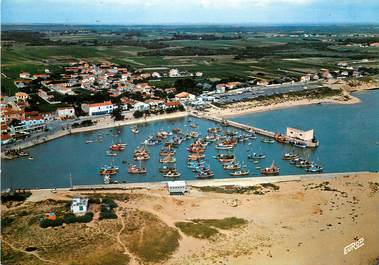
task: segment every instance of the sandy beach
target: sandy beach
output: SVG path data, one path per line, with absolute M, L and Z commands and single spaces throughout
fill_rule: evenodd
M 127 194 L 128 200 L 119 199 L 117 203 L 126 216 L 137 211 L 149 214 L 172 229 L 176 229 L 176 222 L 187 222 L 194 219 L 219 219 L 232 217 L 243 218 L 247 223 L 243 227 L 231 229 L 219 229 L 217 234 L 207 239 L 195 238 L 179 230 L 180 236 L 179 245 L 168 259 L 148 264 L 235 264 L 239 265 L 262 264 L 266 265 L 275 264 L 330 264 L 373 265 L 379 256 L 379 213 L 376 208 L 379 197 L 379 173 L 347 173 L 335 175 L 311 176 L 304 178 L 281 182 L 277 182 L 273 185 L 253 184 L 259 192 L 227 192 L 203 191 L 193 186 L 185 196 L 169 196 L 165 188 L 155 189 L 144 189 L 129 191 L 116 190 L 92 193 L 81 191 L 86 196 L 104 194 Z M 25 203 L 14 208 L 7 208 L 2 204 L 3 213 L 13 212 L 18 209 L 26 210 L 37 202 L 36 211 L 43 201 L 50 199 L 67 201 L 72 196 L 81 193 L 62 189 L 53 194 L 47 190 L 34 191 L 31 197 Z M 5 240 L 11 240 L 19 248 L 24 248 L 27 244 L 40 247 L 37 239 L 12 237 L 11 232 L 1 234 Z M 89 233 L 101 232 L 103 221 L 95 219 L 90 223 L 81 225 L 81 237 L 83 241 Z M 124 241 L 129 254 L 133 257 L 129 264 L 147 264 L 128 246 L 128 241 Z M 344 255 L 344 248 L 361 238 L 365 241 L 363 246 Z M 108 221 L 107 225 L 115 228 L 114 232 L 108 230 L 116 236 L 121 222 L 128 228 L 128 219 Z M 40 257 L 61 264 L 67 264 L 62 260 L 58 260 L 45 249 L 37 252 Z M 70 230 L 71 225 L 66 226 L 57 230 L 64 238 L 66 233 L 75 233 Z M 108 250 L 117 249 L 117 244 L 123 243 L 121 235 L 121 242 L 115 241 Z M 68 244 L 74 244 L 79 239 L 74 236 Z M 37 233 L 52 233 L 52 229 L 42 230 Z M 32 258 L 26 264 L 37 264 L 36 259 Z M 84 256 L 82 264 L 87 264 Z M 29 231 L 26 236 L 32 236 Z
M 342 95 L 340 96 L 328 97 L 317 99 L 297 98 L 299 99 L 288 99 L 261 101 L 255 101 L 255 100 L 244 102 L 238 102 L 229 104 L 224 108 L 214 107 L 205 115 L 226 118 L 253 113 L 270 111 L 280 109 L 303 106 L 317 104 L 357 104 L 361 102 L 360 99 L 351 95 L 352 92 L 376 89 L 379 87 L 379 82 L 357 82 L 353 84 L 347 82 L 343 80 L 336 80 L 325 82 L 325 85 L 333 89 L 342 89 Z

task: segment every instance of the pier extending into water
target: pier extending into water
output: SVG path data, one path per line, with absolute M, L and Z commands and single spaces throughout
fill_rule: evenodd
M 235 128 L 250 132 L 269 138 L 273 139 L 280 143 L 293 144 L 309 148 L 314 148 L 319 145 L 319 141 L 307 141 L 296 138 L 290 137 L 290 136 L 277 133 L 263 129 L 248 125 L 229 120 L 223 118 L 215 117 L 204 114 L 194 113 L 193 112 L 189 114 L 195 118 L 206 119 L 227 126 L 231 126 Z

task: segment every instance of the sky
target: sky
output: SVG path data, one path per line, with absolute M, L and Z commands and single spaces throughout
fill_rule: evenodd
M 111 24 L 124 25 L 147 24 L 342 24 L 361 24 L 368 23 L 379 24 L 379 0 L 367 0 L 361 1 L 355 0 L 1 0 L 1 20 L 3 24 L 57 23 L 62 24 Z

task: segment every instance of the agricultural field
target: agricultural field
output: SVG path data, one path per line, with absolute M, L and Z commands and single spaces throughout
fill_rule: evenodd
M 4 91 L 13 94 L 17 89 L 13 83 L 20 71 L 28 71 L 32 73 L 38 73 L 47 69 L 58 68 L 72 60 L 81 58 L 93 62 L 105 60 L 135 69 L 146 70 L 177 68 L 182 71 L 194 72 L 199 71 L 203 72 L 205 78 L 211 81 L 236 77 L 244 79 L 264 79 L 269 81 L 286 77 L 299 78 L 306 73 L 315 73 L 321 68 L 336 69 L 339 61 L 379 68 L 379 47 L 346 46 L 346 44 L 366 43 L 378 41 L 378 30 L 370 27 L 345 28 L 311 27 L 298 28 L 284 27 L 251 28 L 247 27 L 184 27 L 180 28 L 151 26 L 141 27 L 90 27 L 86 30 L 82 27 L 57 27 L 52 29 L 36 26 L 24 29 L 32 35 L 28 38 L 20 34 L 18 28 L 5 27 L 6 35 L 2 42 L 2 86 Z M 360 32 L 369 32 L 369 37 L 361 37 Z M 304 33 L 313 34 L 304 38 Z

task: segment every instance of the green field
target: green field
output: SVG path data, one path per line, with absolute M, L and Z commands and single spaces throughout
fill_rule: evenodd
M 193 39 L 184 39 L 176 40 L 170 39 L 177 31 L 172 28 L 137 27 L 123 32 L 122 29 L 112 28 L 103 31 L 99 29 L 86 33 L 80 32 L 65 34 L 55 31 L 46 33 L 41 27 L 43 34 L 42 42 L 49 43 L 41 46 L 41 41 L 36 45 L 31 45 L 24 40 L 15 42 L 2 48 L 2 88 L 7 93 L 12 94 L 17 90 L 13 83 L 20 71 L 27 71 L 31 73 L 40 73 L 46 68 L 52 70 L 65 65 L 71 60 L 84 59 L 94 63 L 105 60 L 121 65 L 127 65 L 135 69 L 154 71 L 154 68 L 177 68 L 182 71 L 194 72 L 199 71 L 204 72 L 204 78 L 211 80 L 227 79 L 233 77 L 240 77 L 245 79 L 260 78 L 268 80 L 280 79 L 286 77 L 298 78 L 305 73 L 315 73 L 321 68 L 336 69 L 338 61 L 346 61 L 354 65 L 364 65 L 370 67 L 379 68 L 379 47 L 349 47 L 342 45 L 345 38 L 353 42 L 359 40 L 338 36 L 330 37 L 324 36 L 307 40 L 300 36 L 295 37 L 288 35 L 273 35 L 280 32 L 291 33 L 289 29 L 282 29 L 278 28 L 276 33 L 273 29 L 262 30 L 257 32 L 239 29 L 227 28 L 223 31 L 219 28 L 214 29 L 206 28 L 184 28 L 181 34 L 212 34 L 216 37 L 242 35 L 237 39 L 217 39 L 213 40 Z M 196 49 L 191 55 L 186 54 L 170 55 L 170 50 L 196 48 L 203 54 L 198 54 Z M 160 51 L 163 55 L 140 54 L 140 52 L 152 52 Z M 151 44 L 157 44 L 166 45 L 160 48 L 147 46 Z M 324 28 L 317 28 L 318 32 L 323 32 Z M 161 81 L 170 84 L 170 79 Z M 361 61 L 368 58 L 367 62 Z

